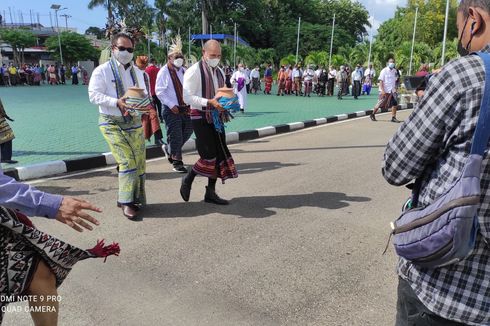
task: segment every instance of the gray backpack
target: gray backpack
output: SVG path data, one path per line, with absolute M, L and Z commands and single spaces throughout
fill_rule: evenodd
M 475 53 L 483 59 L 486 74 L 484 91 L 477 125 L 473 137 L 471 150 L 460 177 L 446 192 L 429 205 L 422 207 L 417 207 L 421 180 L 416 181 L 412 194 L 412 208 L 404 211 L 398 219 L 391 224 L 394 246 L 398 255 L 421 267 L 436 268 L 457 262 L 469 255 L 474 247 L 479 227 L 477 212 L 480 206 L 481 191 L 480 186 L 480 179 L 483 156 L 489 142 L 490 132 L 490 53 Z

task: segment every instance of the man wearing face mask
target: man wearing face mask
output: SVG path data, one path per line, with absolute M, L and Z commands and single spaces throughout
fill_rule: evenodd
M 176 38 L 170 48 L 167 64 L 159 71 L 156 81 L 156 94 L 164 105 L 163 116 L 167 131 L 167 137 L 169 153 L 168 159 L 173 166 L 173 170 L 180 173 L 186 173 L 188 172 L 184 165 L 182 155 L 182 148 L 192 135 L 193 131 L 190 115 L 190 107 L 184 102 L 183 93 L 183 81 L 185 70 L 183 67 L 184 61 L 184 57 L 182 53 L 182 45 L 180 38 Z
M 213 114 L 216 110 L 220 113 L 219 118 L 223 117 L 223 108 L 216 97 L 217 90 L 225 86 L 225 75 L 218 66 L 221 58 L 221 44 L 215 40 L 209 40 L 204 45 L 202 51 L 202 59 L 187 70 L 184 75 L 183 91 L 184 95 L 184 101 L 191 106 L 191 118 L 196 139 L 196 145 L 200 158 L 182 181 L 180 192 L 184 202 L 189 200 L 192 184 L 196 175 L 200 175 L 208 178 L 208 184 L 204 198 L 205 202 L 221 205 L 228 205 L 228 201 L 219 197 L 216 193 L 215 188 L 217 178 L 221 178 L 223 182 L 229 178 L 237 178 L 238 174 L 232 157 L 226 145 L 226 134 L 217 131 L 213 122 Z
M 129 111 L 130 107 L 126 103 L 125 94 L 129 87 L 137 87 L 142 89 L 148 97 L 143 72 L 132 64 L 134 45 L 132 39 L 127 34 L 119 33 L 112 38 L 112 56 L 110 60 L 95 69 L 90 80 L 88 90 L 90 102 L 99 106 L 99 127 L 118 165 L 119 191 L 117 205 L 122 208 L 123 215 L 130 219 L 135 219 L 140 205 L 146 204 L 145 189 L 145 166 L 146 152 L 140 114 Z
M 457 24 L 460 41 L 459 51 L 462 57 L 451 61 L 429 80 L 425 93 L 420 99 L 412 114 L 408 117 L 388 144 L 384 154 L 383 175 L 390 184 L 402 185 L 420 177 L 421 184 L 418 208 L 431 203 L 454 184 L 461 175 L 464 161 L 469 155 L 476 124 L 479 119 L 480 107 L 486 82 L 485 69 L 482 59 L 476 55 L 466 55 L 470 52 L 480 51 L 490 54 L 490 1 L 470 0 L 462 0 L 457 11 Z M 476 243 L 470 255 L 458 262 L 432 269 L 420 267 L 400 258 L 397 270 L 399 277 L 396 325 L 432 325 L 436 326 L 467 325 L 490 325 L 490 164 L 488 150 L 484 155 L 480 175 L 481 195 L 478 213 L 479 229 L 476 235 Z
M 246 85 L 250 84 L 250 79 L 248 78 L 247 73 L 242 63 L 240 63 L 237 70 L 233 74 L 231 78 L 231 83 L 234 89 L 234 93 L 237 94 L 239 100 L 240 106 L 240 111 L 243 113 L 247 105 L 247 96 L 248 90 L 247 92 Z
M 370 116 L 372 121 L 376 121 L 375 115 L 377 111 L 381 108 L 392 108 L 392 115 L 391 122 L 398 123 L 400 122 L 396 117 L 398 103 L 397 100 L 397 81 L 400 77 L 398 73 L 397 69 L 395 69 L 395 62 L 393 58 L 388 59 L 388 65 L 382 70 L 378 79 L 379 83 L 379 97 L 378 101 L 373 110 Z

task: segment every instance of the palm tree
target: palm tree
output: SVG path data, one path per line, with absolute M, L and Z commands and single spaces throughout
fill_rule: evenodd
M 92 9 L 96 7 L 102 6 L 107 9 L 108 13 L 108 19 L 109 25 L 114 22 L 113 21 L 114 17 L 113 16 L 113 7 L 112 2 L 115 0 L 90 0 L 90 1 L 87 8 Z
M 305 59 L 305 64 L 314 64 L 318 66 L 321 65 L 326 65 L 328 60 L 328 55 L 326 51 L 313 51 L 308 54 Z

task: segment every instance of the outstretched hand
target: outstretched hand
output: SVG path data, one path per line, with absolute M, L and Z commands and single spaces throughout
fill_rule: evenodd
M 99 221 L 84 211 L 88 210 L 100 213 L 103 211 L 99 208 L 94 206 L 87 201 L 80 199 L 72 197 L 64 197 L 61 204 L 56 216 L 56 220 L 69 226 L 79 232 L 83 232 L 83 228 L 89 230 L 93 230 L 93 228 L 87 221 L 95 225 L 99 225 L 101 223 Z

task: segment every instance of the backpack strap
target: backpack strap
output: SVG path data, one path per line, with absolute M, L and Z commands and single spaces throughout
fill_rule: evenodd
M 474 134 L 472 143 L 471 154 L 478 154 L 482 156 L 487 148 L 490 137 L 490 68 L 490 53 L 477 52 L 479 53 L 475 53 L 482 59 L 485 69 L 485 84 L 482 97 L 478 121 Z

